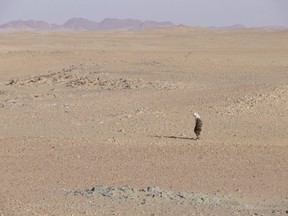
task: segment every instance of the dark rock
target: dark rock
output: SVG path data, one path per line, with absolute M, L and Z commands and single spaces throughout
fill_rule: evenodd
M 101 195 L 105 197 L 109 197 L 113 196 L 113 192 L 111 191 L 105 191 L 107 192 L 102 192 Z
M 13 80 L 11 80 L 5 85 L 12 85 L 16 83 L 16 81 L 12 79 Z
M 187 198 L 185 197 L 185 193 L 183 192 L 179 192 L 175 195 L 181 198 L 185 198 L 183 199 Z

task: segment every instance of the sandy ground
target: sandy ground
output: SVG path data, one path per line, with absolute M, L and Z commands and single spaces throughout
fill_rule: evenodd
M 262 30 L 256 29 L 234 30 L 175 27 L 155 30 L 100 32 L 5 32 L 0 33 L 0 113 L 1 117 L 0 144 L 0 215 L 284 215 L 288 212 L 288 30 Z M 204 124 L 200 141 L 195 139 L 193 112 L 199 112 Z

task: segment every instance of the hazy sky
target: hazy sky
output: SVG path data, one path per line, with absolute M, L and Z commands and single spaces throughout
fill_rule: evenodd
M 235 24 L 243 24 L 247 26 L 264 26 L 275 25 L 288 26 L 288 0 L 0 0 L 0 24 L 19 19 L 26 20 L 33 19 L 38 20 L 42 20 L 58 24 L 62 24 L 69 19 L 75 17 L 81 17 L 90 19 L 96 21 L 100 21 L 107 17 L 112 18 L 131 18 L 143 20 L 167 21 L 171 21 L 177 24 L 181 24 L 201 26 L 227 26 Z

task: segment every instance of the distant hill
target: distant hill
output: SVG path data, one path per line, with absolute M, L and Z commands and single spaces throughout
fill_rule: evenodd
M 72 18 L 66 22 L 60 27 L 65 28 L 76 30 L 95 30 L 99 29 L 99 25 L 98 23 L 87 19 L 81 18 Z
M 36 30 L 48 31 L 53 30 L 85 30 L 89 31 L 94 30 L 107 30 L 128 29 L 151 28 L 155 28 L 165 26 L 173 26 L 174 24 L 170 22 L 166 22 L 146 21 L 144 22 L 139 20 L 131 19 L 114 19 L 108 18 L 103 20 L 99 23 L 88 19 L 80 18 L 72 18 L 66 22 L 62 25 L 50 24 L 44 21 L 38 21 L 32 20 L 24 21 L 20 20 L 16 21 L 12 21 L 2 25 L 0 25 L 0 29 L 13 29 Z
M 26 21 L 18 20 L 16 21 L 12 21 L 0 26 L 0 28 L 8 28 L 31 29 L 44 30 L 49 29 L 54 27 L 56 27 L 44 21 L 40 21 L 30 20 Z

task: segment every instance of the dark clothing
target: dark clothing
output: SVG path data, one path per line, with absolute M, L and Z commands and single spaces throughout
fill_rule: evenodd
M 196 118 L 196 124 L 194 130 L 194 132 L 198 138 L 199 134 L 200 135 L 202 127 L 202 120 L 200 118 Z

